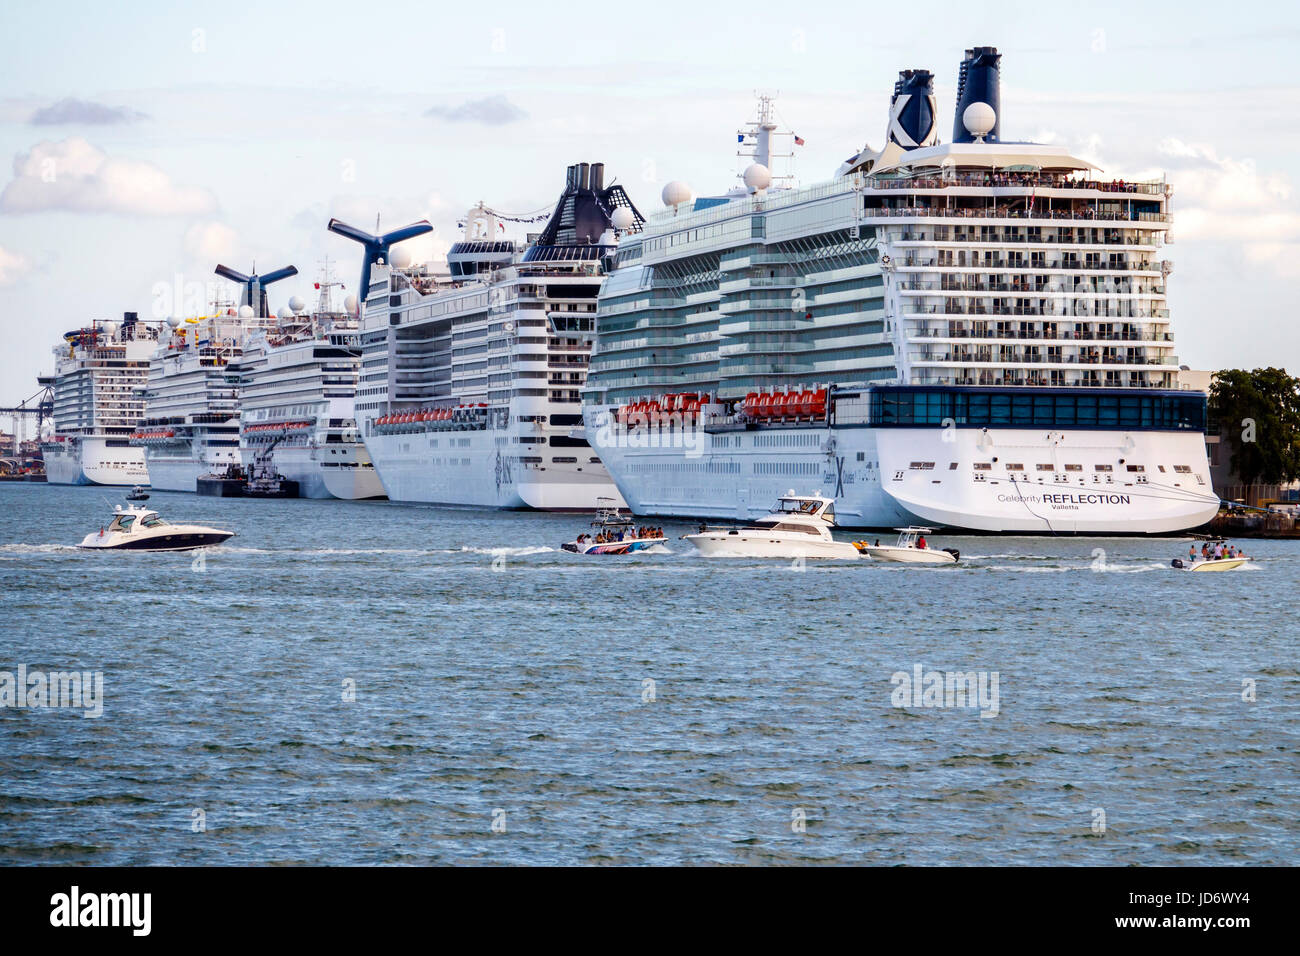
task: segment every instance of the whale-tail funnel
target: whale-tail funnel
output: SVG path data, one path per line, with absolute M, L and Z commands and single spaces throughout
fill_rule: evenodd
M 251 306 L 258 317 L 265 318 L 270 316 L 266 291 L 266 285 L 297 274 L 297 268 L 291 265 L 272 272 L 260 275 L 256 273 L 246 275 L 219 263 L 214 271 L 216 275 L 223 277 L 243 286 L 240 304 Z

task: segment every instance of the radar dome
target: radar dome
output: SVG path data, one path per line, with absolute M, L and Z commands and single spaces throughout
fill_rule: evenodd
M 118 329 L 118 323 L 111 321 L 104 323 L 102 327 L 105 334 L 110 337 L 114 336 Z
M 410 251 L 399 246 L 392 249 L 389 255 L 389 261 L 392 266 L 399 270 L 404 270 L 410 266 L 412 259 Z
M 181 319 L 175 316 L 171 316 L 166 320 L 169 327 L 173 329 L 177 328 L 181 323 Z
M 293 311 L 286 306 L 282 306 L 277 312 L 277 317 L 281 320 L 287 320 L 293 318 Z
M 996 124 L 996 114 L 992 106 L 983 102 L 970 103 L 963 113 L 962 121 L 967 130 L 978 139 L 992 131 Z
M 611 224 L 615 230 L 623 231 L 631 228 L 635 222 L 635 215 L 629 207 L 623 206 L 619 206 L 614 209 L 610 217 Z
M 770 186 L 772 178 L 769 168 L 763 164 L 755 163 L 747 167 L 743 174 L 743 181 L 746 187 L 752 190 L 765 190 Z
M 356 314 L 358 310 L 358 298 L 354 295 L 348 295 L 344 301 L 344 309 L 349 314 Z
M 242 318 L 253 318 L 255 314 L 253 308 L 248 305 L 239 306 L 238 315 Z
M 295 313 L 301 313 L 305 308 L 305 302 L 300 296 L 293 296 L 288 301 L 289 308 Z
M 686 183 L 679 181 L 672 181 L 665 185 L 661 195 L 662 201 L 667 206 L 674 207 L 691 200 L 691 189 Z

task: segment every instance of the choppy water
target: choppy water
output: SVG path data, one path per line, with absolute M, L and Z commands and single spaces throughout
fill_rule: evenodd
M 779 562 L 699 558 L 669 524 L 667 553 L 586 559 L 559 551 L 585 518 L 433 509 L 382 503 L 228 501 L 156 492 L 151 502 L 168 518 L 232 527 L 240 536 L 203 556 L 83 553 L 70 546 L 103 523 L 105 491 L 96 489 L 0 485 L 0 669 L 103 671 L 104 716 L 86 720 L 73 710 L 0 709 L 0 862 L 177 863 L 904 863 L 1297 864 L 1300 692 L 1294 607 L 1300 575 L 1300 542 L 1245 542 L 1259 567 L 1226 575 L 1186 575 L 1167 566 L 1187 545 L 1168 540 L 937 537 L 964 555 L 955 570 L 811 562 L 802 574 Z M 973 708 L 894 708 L 892 674 L 923 670 L 998 672 L 999 715 L 985 719 Z M 1243 680 L 1255 680 L 1256 701 L 1243 701 Z

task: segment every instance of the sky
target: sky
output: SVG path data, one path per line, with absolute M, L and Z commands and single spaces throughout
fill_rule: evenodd
M 663 183 L 682 179 L 699 194 L 717 194 L 736 184 L 735 130 L 753 114 L 755 91 L 775 93 L 779 117 L 803 139 L 794 170 L 802 186 L 824 181 L 858 148 L 883 146 L 889 94 L 900 69 L 925 68 L 935 73 L 942 138 L 950 138 L 957 66 L 969 45 L 997 45 L 1002 57 L 1002 138 L 1057 143 L 1101 167 L 1106 178 L 1168 178 L 1174 187 L 1169 295 L 1181 363 L 1197 368 L 1283 366 L 1300 373 L 1300 326 L 1290 314 L 1300 272 L 1300 76 L 1300 7 L 1263 2 L 1234 17 L 1219 3 L 1144 4 L 932 3 L 891 12 L 841 3 L 630 3 L 558 5 L 496 0 L 493 4 L 203 2 L 179 5 L 138 0 L 132 3 L 4 4 L 0 33 L 9 39 L 0 70 L 0 406 L 32 396 L 63 332 L 96 318 L 198 314 L 195 299 L 225 288 L 211 273 L 218 261 L 244 272 L 296 265 L 300 275 L 270 288 L 273 309 L 297 293 L 308 300 L 325 255 L 351 292 L 360 272 L 359 246 L 325 231 L 331 215 L 372 231 L 428 218 L 436 232 L 409 244 L 417 260 L 439 256 L 457 238 L 457 219 L 477 201 L 520 215 L 550 209 L 562 189 L 567 164 L 600 161 L 646 214 L 658 210 Z

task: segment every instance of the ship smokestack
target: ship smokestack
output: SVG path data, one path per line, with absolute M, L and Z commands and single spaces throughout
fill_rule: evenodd
M 590 169 L 590 187 L 593 191 L 598 192 L 602 191 L 604 187 L 603 182 L 604 163 L 592 163 Z
M 590 164 L 584 162 L 578 164 L 579 174 L 579 188 L 585 190 L 589 188 Z
M 965 111 L 971 104 L 981 102 L 988 104 L 994 110 L 994 126 L 982 139 L 986 142 L 1000 142 L 1000 55 L 995 47 L 975 47 L 965 51 L 965 57 L 959 68 L 957 98 L 954 122 L 953 143 L 975 143 L 975 137 L 965 126 L 963 120 Z
M 934 145 L 938 142 L 936 102 L 932 72 L 925 70 L 905 70 L 900 72 L 890 103 L 889 125 L 887 139 L 905 149 L 909 149 Z

